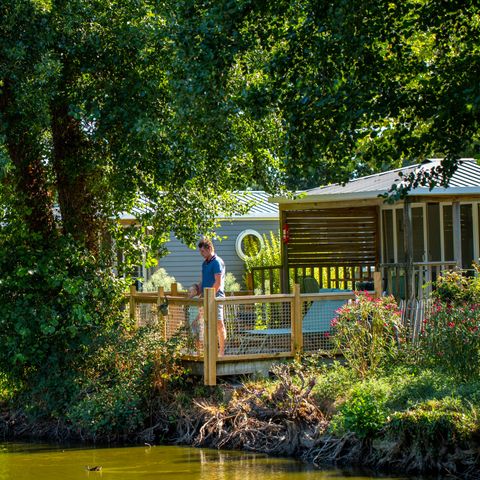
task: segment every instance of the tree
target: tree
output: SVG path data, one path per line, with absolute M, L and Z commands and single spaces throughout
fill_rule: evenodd
M 157 0 L 0 0 L 0 309 L 0 369 L 26 388 L 55 392 L 59 401 L 77 388 L 75 378 L 85 359 L 92 355 L 111 330 L 122 324 L 121 301 L 124 284 L 113 276 L 112 240 L 134 262 L 149 244 L 154 252 L 171 231 L 191 244 L 199 233 L 211 230 L 220 211 L 228 213 L 240 208 L 228 191 L 263 175 L 260 169 L 238 167 L 232 158 L 224 155 L 228 148 L 220 123 L 210 145 L 190 127 L 180 109 L 173 72 L 169 5 Z M 137 214 L 139 225 L 120 229 L 117 219 L 126 210 Z
M 282 0 L 274 2 L 242 1 L 177 1 L 177 11 L 184 21 L 178 23 L 177 44 L 183 46 L 180 57 L 190 85 L 203 86 L 193 91 L 190 104 L 195 105 L 207 98 L 216 98 L 215 116 L 226 119 L 237 128 L 237 144 L 245 156 L 267 151 L 282 162 L 290 187 L 310 187 L 337 181 L 344 182 L 353 177 L 404 164 L 415 163 L 433 155 L 445 157 L 441 168 L 430 176 L 409 180 L 430 185 L 432 181 L 446 182 L 455 169 L 457 160 L 465 152 L 478 155 L 478 128 L 480 97 L 478 44 L 480 7 L 473 1 L 461 2 L 437 0 L 379 1 L 367 0 Z M 262 148 L 254 141 L 260 137 Z
M 169 75 L 171 46 L 168 41 L 167 8 L 162 2 L 153 0 L 117 2 L 113 0 L 89 2 L 82 0 L 3 0 L 0 6 L 1 23 L 0 28 L 0 133 L 4 192 L 3 201 L 7 200 L 31 231 L 40 234 L 48 243 L 58 232 L 71 237 L 94 253 L 99 251 L 101 234 L 108 226 L 115 227 L 111 219 L 138 205 L 137 213 L 162 236 L 172 230 L 191 243 L 196 232 L 210 229 L 219 210 L 231 211 L 233 204 L 226 191 L 258 172 L 239 170 L 215 148 L 225 138 L 221 137 L 204 152 L 187 137 L 191 132 L 186 127 L 180 128 L 175 107 L 175 92 Z M 60 215 L 55 215 L 54 205 L 58 206 Z M 144 239 L 157 237 L 146 234 Z

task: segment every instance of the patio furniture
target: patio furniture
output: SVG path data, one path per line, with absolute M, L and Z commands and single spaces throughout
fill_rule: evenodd
M 320 343 L 321 338 L 324 344 L 331 329 L 331 322 L 336 315 L 336 311 L 345 304 L 349 300 L 341 299 L 323 299 L 309 302 L 307 309 L 302 321 L 302 332 L 305 338 L 314 337 Z M 243 331 L 239 347 L 240 353 L 265 353 L 290 351 L 290 341 L 292 333 L 292 328 L 268 328 L 264 329 L 255 329 Z M 345 293 L 350 291 L 335 289 L 317 289 L 315 293 L 329 293 L 340 292 Z

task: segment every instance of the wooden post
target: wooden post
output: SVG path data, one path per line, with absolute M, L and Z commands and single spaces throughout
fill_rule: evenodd
M 289 293 L 289 273 L 288 250 L 288 241 L 286 244 L 283 238 L 283 234 L 280 244 L 281 244 L 281 251 L 282 267 L 280 279 L 280 283 L 281 293 Z M 283 227 L 287 222 L 287 216 L 285 211 L 280 211 L 280 228 L 281 234 Z
M 386 269 L 387 281 L 387 292 L 390 296 L 394 292 L 393 283 L 395 277 L 394 274 L 394 268 L 396 269 L 396 267 L 391 267 L 390 267 Z
M 178 284 L 176 283 L 172 283 L 171 286 L 171 292 L 170 292 L 172 296 L 177 296 L 178 294 Z
M 217 346 L 217 307 L 215 297 L 215 288 L 204 288 L 204 320 L 205 324 L 204 333 L 204 385 L 216 385 L 216 367 L 218 347 Z
M 411 204 L 408 198 L 404 202 L 403 215 L 404 213 L 404 238 L 405 260 L 406 267 L 405 270 L 405 299 L 407 300 L 414 294 L 413 263 L 413 244 L 412 221 L 412 215 Z
M 164 302 L 165 298 L 164 287 L 162 287 L 162 286 L 158 288 L 157 297 L 157 309 L 159 320 L 159 328 L 161 329 L 162 333 L 162 337 L 163 341 L 166 341 L 167 337 L 167 320 L 165 316 L 163 314 L 160 309 L 160 305 Z
M 253 292 L 254 288 L 253 271 L 252 273 L 251 271 L 246 273 L 246 286 L 247 290 Z
M 463 268 L 462 267 L 462 262 L 461 227 L 461 212 L 460 203 L 457 201 L 452 203 L 452 213 L 453 235 L 453 241 L 454 259 L 459 269 Z
M 303 348 L 302 315 L 302 301 L 300 295 L 300 285 L 295 283 L 294 288 L 294 296 L 292 304 L 291 321 L 292 319 L 292 342 L 291 347 L 293 355 L 297 356 L 301 353 Z
M 379 299 L 382 295 L 382 290 L 383 292 L 382 285 L 382 273 L 379 271 L 375 271 L 374 274 L 374 283 L 375 297 Z
M 136 303 L 135 296 L 137 292 L 136 287 L 135 285 L 131 285 L 130 288 L 129 309 L 130 317 L 135 323 L 136 325 Z

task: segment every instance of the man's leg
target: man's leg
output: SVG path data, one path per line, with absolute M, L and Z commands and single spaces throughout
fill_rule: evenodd
M 217 332 L 219 347 L 219 356 L 224 356 L 225 352 L 225 346 L 227 335 L 223 317 L 223 305 L 219 305 L 217 313 Z

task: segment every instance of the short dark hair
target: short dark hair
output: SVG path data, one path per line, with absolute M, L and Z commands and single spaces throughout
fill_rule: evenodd
M 215 249 L 211 240 L 207 238 L 203 238 L 198 244 L 198 248 L 206 248 L 211 250 Z

